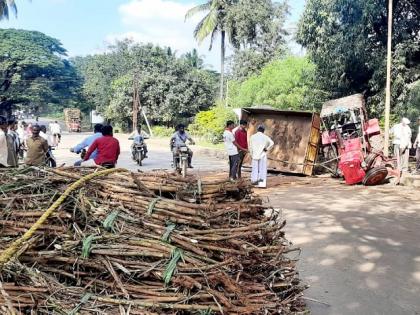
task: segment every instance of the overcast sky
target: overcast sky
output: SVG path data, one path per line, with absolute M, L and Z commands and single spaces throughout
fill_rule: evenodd
M 200 17 L 195 17 L 185 22 L 184 17 L 187 10 L 195 5 L 205 2 L 200 0 L 65 0 L 17 0 L 18 10 L 18 18 L 11 17 L 9 21 L 0 21 L 0 28 L 17 28 L 40 31 L 60 40 L 68 51 L 70 56 L 83 55 L 104 51 L 107 43 L 126 37 L 142 42 L 150 42 L 164 46 L 169 46 L 180 54 L 189 51 L 193 48 L 197 48 L 199 52 L 205 59 L 206 64 L 211 68 L 217 69 L 219 65 L 219 49 L 216 45 L 210 53 L 208 49 L 208 41 L 198 46 L 193 37 L 192 32 Z M 295 23 L 303 10 L 305 0 L 291 0 L 290 4 L 292 13 L 288 22 L 288 28 Z

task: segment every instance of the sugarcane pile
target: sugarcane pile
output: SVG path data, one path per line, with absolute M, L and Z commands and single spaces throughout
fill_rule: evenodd
M 246 195 L 250 193 L 252 186 L 250 180 L 242 179 L 235 182 L 231 182 L 226 174 L 220 173 L 210 173 L 199 175 L 193 174 L 189 175 L 185 178 L 179 176 L 175 173 L 164 170 L 158 170 L 154 171 L 133 173 L 129 181 L 125 181 L 125 187 L 129 187 L 134 188 L 139 185 L 156 195 L 166 197 L 172 199 L 182 200 L 190 202 L 201 203 L 219 202 L 229 200 L 238 200 L 243 199 Z M 67 171 L 73 173 L 73 178 L 79 178 L 81 174 L 87 174 L 90 170 L 89 168 L 83 168 L 75 169 L 71 168 L 62 168 L 63 171 Z
M 165 198 L 155 194 L 137 174 L 125 172 L 92 180 L 65 200 L 49 218 L 19 250 L 13 259 L 1 268 L 0 313 L 11 314 L 254 314 L 303 314 L 307 311 L 301 299 L 305 286 L 299 282 L 296 266 L 299 249 L 295 248 L 285 239 L 283 229 L 285 224 L 279 212 L 263 206 L 261 200 L 249 194 L 242 201 L 230 202 L 194 203 Z M 3 210 L 0 216 L 0 255 L 18 237 L 31 226 L 77 177 L 81 177 L 92 171 L 67 169 L 47 170 L 29 168 L 16 171 L 0 171 L 0 205 Z

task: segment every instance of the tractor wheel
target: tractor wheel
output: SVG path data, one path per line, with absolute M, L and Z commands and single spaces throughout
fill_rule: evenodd
M 378 153 L 369 153 L 365 159 L 366 169 L 369 170 L 371 169 L 376 159 L 380 154 Z
M 384 181 L 388 174 L 388 170 L 384 167 L 383 166 L 379 166 L 371 169 L 367 172 L 363 180 L 363 185 L 368 186 L 372 186 L 381 184 Z

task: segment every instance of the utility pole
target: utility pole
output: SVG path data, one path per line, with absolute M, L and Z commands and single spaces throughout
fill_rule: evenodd
M 385 128 L 384 151 L 384 155 L 387 156 L 389 155 L 389 141 L 390 113 L 391 91 L 391 77 L 392 55 L 392 35 L 393 13 L 393 0 L 388 0 L 388 22 L 387 55 L 387 69 L 386 88 L 385 111 Z
M 140 103 L 138 87 L 137 75 L 135 73 L 133 83 L 133 101 L 132 126 L 132 130 L 134 131 L 137 129 L 138 125 L 138 120 L 140 107 Z

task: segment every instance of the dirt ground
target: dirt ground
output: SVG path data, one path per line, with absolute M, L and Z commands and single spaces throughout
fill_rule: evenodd
M 368 188 L 361 186 L 347 186 L 338 180 L 327 178 L 310 178 L 291 176 L 269 177 L 269 189 L 256 191 L 276 208 L 282 209 L 287 223 L 286 228 L 287 238 L 302 249 L 299 266 L 302 279 L 310 286 L 305 295 L 313 315 L 348 315 L 352 314 L 369 315 L 393 315 L 420 314 L 420 189 L 389 185 Z M 149 157 L 141 169 L 147 170 L 170 167 L 171 156 L 168 147 L 167 140 L 152 139 L 147 141 L 149 148 Z M 86 135 L 76 134 L 68 135 L 64 134 L 61 146 L 55 152 L 59 164 L 72 164 L 78 156 L 69 152 L 69 148 L 83 139 Z M 197 154 L 194 158 L 195 172 L 226 170 L 227 163 L 209 155 Z M 119 166 L 135 170 L 140 169 L 130 158 L 129 152 L 130 142 L 125 135 L 118 135 L 122 149 Z M 191 148 L 196 151 L 200 148 Z
M 263 196 L 268 196 L 273 207 L 282 209 L 287 222 L 286 229 L 287 238 L 302 249 L 299 266 L 302 279 L 311 286 L 305 293 L 312 315 L 334 315 L 367 314 L 395 315 L 420 314 L 420 191 L 412 188 L 388 185 L 374 187 L 348 186 L 335 179 L 327 178 L 304 178 L 284 176 L 270 178 L 269 183 L 271 188 L 257 192 Z

